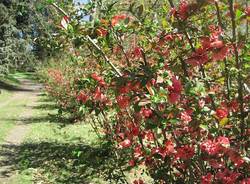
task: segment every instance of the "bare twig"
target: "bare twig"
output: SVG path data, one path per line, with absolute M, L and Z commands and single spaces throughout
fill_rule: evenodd
M 114 65 L 106 55 L 98 45 L 87 35 L 86 38 L 97 50 L 102 55 L 104 59 L 112 68 L 119 76 L 122 76 L 121 72 L 117 69 Z M 70 17 L 69 16 L 62 8 L 60 8 L 56 3 L 52 3 L 52 6 L 56 8 L 59 11 L 66 16 Z
M 225 83 L 227 90 L 227 100 L 230 101 L 230 92 L 231 94 L 230 85 L 230 79 L 229 72 L 228 67 L 229 69 L 228 63 L 226 59 L 224 59 L 223 63 L 224 61 L 225 71 Z M 216 9 L 217 19 L 220 27 L 223 28 L 222 19 L 220 14 L 219 5 L 217 1 L 215 1 L 215 5 Z
M 237 40 L 237 36 L 236 31 L 237 27 L 235 19 L 235 14 L 234 9 L 233 0 L 228 0 L 229 4 L 229 8 L 231 20 L 232 26 L 232 43 L 235 57 L 235 61 L 236 67 L 238 71 L 237 81 L 238 83 L 238 101 L 240 106 L 240 110 L 241 128 L 241 133 L 242 139 L 244 136 L 245 128 L 244 117 L 245 119 L 244 109 L 243 92 L 243 85 L 241 73 L 241 65 L 239 57 Z

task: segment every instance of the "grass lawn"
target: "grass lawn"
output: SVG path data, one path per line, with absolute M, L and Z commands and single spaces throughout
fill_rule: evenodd
M 17 155 L 16 166 L 20 173 L 12 180 L 11 184 L 23 184 L 39 183 L 39 182 L 48 184 L 67 183 L 78 184 L 86 183 L 105 184 L 106 182 L 100 177 L 101 173 L 101 165 L 105 163 L 105 159 L 109 160 L 107 150 L 101 148 L 97 137 L 91 130 L 90 125 L 83 124 L 63 125 L 54 115 L 58 112 L 54 109 L 54 105 L 47 98 L 41 97 L 41 98 L 37 105 L 33 110 L 33 118 L 25 122 L 31 123 L 31 128 L 25 139 L 23 144 L 15 150 Z

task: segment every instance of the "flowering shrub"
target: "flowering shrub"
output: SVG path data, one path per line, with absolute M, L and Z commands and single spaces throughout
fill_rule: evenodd
M 71 27 L 64 30 L 61 36 L 69 42 L 79 53 L 85 49 L 85 53 L 73 57 L 84 63 L 80 75 L 76 75 L 80 65 L 76 62 L 73 70 L 68 71 L 48 71 L 49 77 L 53 81 L 47 88 L 53 96 L 55 92 L 58 98 L 69 96 L 75 98 L 72 109 L 85 109 L 84 113 L 94 114 L 93 125 L 101 133 L 105 133 L 105 138 L 112 143 L 116 152 L 127 159 L 129 168 L 144 165 L 147 169 L 147 173 L 153 178 L 155 183 L 200 183 L 204 184 L 215 183 L 249 183 L 250 178 L 249 137 L 250 133 L 249 124 L 249 104 L 250 97 L 248 84 L 249 80 L 249 43 L 248 34 L 249 8 L 242 3 L 236 3 L 232 0 L 218 2 L 212 0 L 192 2 L 183 0 L 178 3 L 169 0 L 168 2 L 162 1 L 147 5 L 141 5 L 136 1 L 130 4 L 126 12 L 119 11 L 119 6 L 127 6 L 126 3 L 108 4 L 106 13 L 100 13 L 94 20 L 94 24 L 85 23 L 79 29 L 79 23 L 72 19 L 69 23 Z M 65 73 L 73 75 L 77 82 L 72 86 L 64 80 Z M 65 93 L 58 94 L 57 85 L 64 89 Z M 142 178 L 138 178 L 134 183 L 145 183 Z M 71 98 L 67 98 L 64 103 L 70 103 Z

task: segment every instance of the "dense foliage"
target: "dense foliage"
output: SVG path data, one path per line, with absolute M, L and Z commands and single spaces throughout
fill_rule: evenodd
M 48 66 L 43 72 L 46 77 L 46 90 L 57 101 L 60 108 L 60 113 L 66 112 L 78 120 L 84 117 L 91 117 L 94 129 L 108 141 L 119 156 L 127 159 L 127 169 L 145 167 L 148 175 L 157 183 L 200 183 L 204 184 L 215 183 L 238 183 L 245 184 L 250 182 L 249 113 L 250 96 L 249 85 L 249 30 L 250 8 L 245 2 L 229 0 L 216 1 L 212 0 L 198 1 L 154 1 L 127 1 L 90 3 L 82 7 L 65 12 L 54 3 L 53 6 L 61 16 L 62 22 L 55 18 L 55 23 L 59 25 L 56 41 L 61 43 L 64 54 L 54 59 L 53 64 Z M 140 184 L 145 183 L 144 178 L 138 178 L 133 184 Z M 92 14 L 90 21 L 85 21 L 84 15 Z
M 0 0 L 0 67 L 0 74 L 2 75 L 17 70 L 34 70 L 35 66 L 36 66 L 43 61 L 45 57 L 52 53 L 51 49 L 44 46 L 44 43 L 47 43 L 48 40 L 53 40 L 51 35 L 54 31 L 55 26 L 49 23 L 49 16 L 51 15 L 47 7 L 47 3 L 38 0 L 34 1 L 12 0 Z M 55 50 L 55 47 L 52 48 Z

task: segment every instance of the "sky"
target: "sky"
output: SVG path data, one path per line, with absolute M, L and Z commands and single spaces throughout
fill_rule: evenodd
M 83 3 L 87 3 L 89 1 L 87 0 L 74 0 L 75 3 L 79 3 L 77 2 Z

